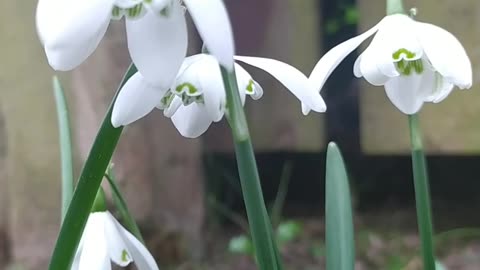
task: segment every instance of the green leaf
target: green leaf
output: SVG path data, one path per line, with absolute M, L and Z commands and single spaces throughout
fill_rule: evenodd
M 113 198 L 116 207 L 119 211 L 122 219 L 127 229 L 140 241 L 144 244 L 146 244 L 142 236 L 139 228 L 134 218 L 131 214 L 129 210 L 126 202 L 117 183 L 115 175 L 113 171 L 113 166 L 109 166 L 105 175 L 109 183 L 112 190 Z
M 104 119 L 82 171 L 59 234 L 49 266 L 49 270 L 59 270 L 70 269 L 74 256 L 80 240 L 96 195 L 103 177 L 120 137 L 123 128 L 114 128 L 111 123 L 111 115 L 115 98 L 114 98 Z M 117 95 L 121 88 L 132 75 L 137 71 L 133 63 L 129 68 L 117 91 Z
M 328 146 L 327 154 L 326 173 L 326 203 L 325 207 L 326 223 L 326 256 L 327 270 L 353 270 L 355 262 L 355 249 L 352 212 L 349 186 L 347 174 L 342 156 L 339 149 L 335 143 L 331 142 Z
M 62 223 L 71 200 L 74 188 L 73 171 L 73 161 L 72 152 L 71 135 L 69 119 L 69 112 L 63 88 L 58 78 L 54 75 L 53 80 L 53 88 L 57 112 L 60 145 L 62 185 L 62 211 L 61 213 Z

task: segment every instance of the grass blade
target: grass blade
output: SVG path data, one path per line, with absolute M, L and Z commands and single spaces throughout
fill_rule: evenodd
M 60 231 L 49 266 L 49 270 L 61 270 L 70 269 L 78 244 L 80 240 L 96 195 L 104 175 L 122 132 L 122 128 L 114 128 L 111 123 L 111 115 L 113 106 L 114 98 L 103 121 L 83 169 Z M 132 64 L 126 73 L 117 91 L 117 95 L 122 86 L 136 71 L 136 67 Z
M 56 105 L 58 122 L 60 146 L 61 166 L 62 194 L 62 200 L 61 217 L 63 221 L 72 197 L 74 188 L 73 169 L 72 142 L 71 144 L 71 133 L 68 107 L 63 88 L 58 78 L 54 75 L 53 80 L 53 88 Z
M 326 168 L 326 203 L 325 207 L 326 225 L 326 258 L 327 270 L 353 270 L 355 262 L 355 249 L 351 200 L 348 178 L 341 152 L 335 143 L 331 142 L 328 146 Z

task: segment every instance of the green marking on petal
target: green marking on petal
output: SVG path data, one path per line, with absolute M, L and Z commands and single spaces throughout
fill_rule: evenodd
M 121 257 L 121 261 L 123 262 L 127 262 L 131 259 L 129 259 L 129 255 L 127 251 L 124 248 L 122 251 Z
M 251 79 L 250 79 L 248 84 L 246 88 L 246 93 L 248 94 L 252 94 L 250 95 L 254 94 L 254 81 Z
M 121 13 L 121 9 L 117 6 L 114 6 L 112 10 L 112 17 L 116 18 L 120 17 Z
M 422 74 L 424 70 L 424 68 L 422 60 L 420 59 L 409 61 L 403 59 L 395 63 L 396 67 L 400 74 L 407 76 L 412 74 L 412 70 L 413 71 L 418 74 Z
M 127 15 L 130 19 L 134 19 L 140 17 L 138 16 L 142 15 L 143 8 L 143 4 L 138 4 L 133 7 L 128 9 L 127 10 Z
M 187 95 L 194 96 L 196 96 L 200 94 L 200 93 L 196 87 L 192 84 L 187 82 L 188 83 L 183 83 L 179 85 L 175 88 L 175 92 L 178 94 L 185 92 L 184 90 L 186 87 L 186 91 Z
M 404 48 L 401 48 L 392 54 L 393 59 L 397 61 L 401 59 L 402 54 L 404 54 L 406 57 L 406 59 L 413 59 L 416 55 L 416 53 L 410 51 Z

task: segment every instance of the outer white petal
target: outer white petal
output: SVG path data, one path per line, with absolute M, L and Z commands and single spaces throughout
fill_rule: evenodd
M 234 42 L 231 24 L 228 15 L 228 13 L 222 0 L 184 0 L 188 11 L 191 15 L 194 21 L 199 33 L 211 54 L 217 58 L 220 64 L 229 70 L 233 69 Z
M 415 21 L 406 15 L 400 14 L 386 16 L 375 37 L 372 41 L 370 46 L 374 47 L 377 55 L 383 60 L 383 63 L 391 63 L 393 60 L 393 54 L 397 52 L 401 49 L 404 49 L 410 52 L 415 53 L 415 57 L 409 58 L 404 52 L 399 55 L 400 59 L 412 60 L 419 59 L 423 56 L 423 49 L 415 34 Z
M 390 79 L 385 85 L 386 93 L 392 103 L 402 112 L 406 114 L 413 114 L 419 111 L 427 97 L 427 92 L 431 92 L 435 85 L 435 81 L 434 72 L 426 70 L 420 75 L 416 74 L 412 74 L 408 76 L 400 76 Z
M 157 270 L 159 269 L 153 257 L 148 250 L 138 239 L 125 229 L 121 225 L 121 224 L 112 217 L 112 221 L 113 221 L 117 229 L 121 235 L 128 248 L 131 253 L 133 260 L 136 265 L 138 270 Z
M 442 101 L 450 94 L 454 87 L 454 84 L 451 83 L 446 80 L 443 76 L 436 72 L 435 73 L 435 77 L 436 81 L 435 83 L 436 87 L 431 95 L 427 97 L 426 101 L 436 103 L 438 103 Z
M 111 265 L 109 255 L 108 257 L 107 245 L 104 233 L 105 219 L 105 212 L 97 212 L 95 213 L 91 213 L 88 219 L 86 228 L 85 229 L 83 237 L 85 238 L 84 241 L 83 250 L 80 257 L 79 269 L 100 270 L 105 270 L 111 269 Z
M 149 12 L 143 17 L 137 20 L 126 20 L 127 29 L 128 45 L 131 57 L 139 71 L 146 79 L 150 84 L 164 88 L 170 88 L 186 54 L 187 44 L 187 29 L 182 9 L 178 1 L 173 1 L 171 11 L 168 16 L 162 16 L 153 12 Z
M 112 261 L 118 265 L 124 267 L 131 263 L 132 259 L 129 250 L 116 226 L 115 222 L 115 218 L 107 211 L 107 217 L 105 221 L 105 225 L 104 227 L 105 233 L 108 249 L 109 256 Z
M 175 126 L 182 136 L 189 138 L 194 138 L 198 137 L 204 133 L 213 122 L 206 110 L 204 106 L 196 103 L 192 103 L 191 105 L 185 106 L 180 107 L 177 111 L 172 117 L 172 121 Z
M 462 89 L 469 88 L 472 86 L 472 68 L 470 60 L 464 48 L 456 37 L 455 37 L 449 32 L 441 28 L 431 24 L 417 22 L 416 27 L 417 37 L 423 47 L 424 51 L 434 68 L 447 79 Z
M 111 121 L 114 127 L 118 127 L 123 125 L 127 125 L 143 117 L 155 108 L 167 90 L 157 87 L 151 86 L 138 71 L 137 73 L 132 76 L 123 87 L 118 95 L 113 108 Z
M 277 79 L 303 103 L 304 103 L 309 107 L 318 112 L 324 112 L 326 109 L 326 105 L 322 98 L 312 85 L 305 75 L 297 69 L 290 65 L 273 59 L 255 57 L 237 56 L 234 58 L 236 59 L 264 70 Z
M 382 24 L 383 20 L 377 24 L 370 29 L 365 32 L 342 43 L 338 45 L 330 50 L 321 58 L 312 71 L 309 77 L 309 79 L 319 92 L 320 91 L 328 78 L 336 67 L 339 65 L 342 60 L 354 50 L 362 43 L 376 32 Z
M 104 35 L 109 23 L 114 0 L 106 0 L 102 1 L 94 0 L 77 1 L 73 0 L 39 0 L 36 12 L 36 22 L 38 34 L 45 48 L 48 60 L 51 66 L 56 70 L 70 70 L 74 68 L 84 61 L 95 49 Z
M 385 84 L 390 78 L 381 71 L 377 65 L 378 62 L 380 62 L 379 55 L 375 54 L 375 49 L 369 46 L 357 59 L 354 65 L 354 74 L 363 76 L 369 83 L 376 86 L 380 86 Z M 355 69 L 359 69 L 356 72 Z

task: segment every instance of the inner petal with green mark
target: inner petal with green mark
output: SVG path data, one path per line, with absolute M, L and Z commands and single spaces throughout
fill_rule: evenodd
M 422 59 L 417 57 L 417 54 L 406 49 L 402 48 L 393 53 L 392 56 L 396 67 L 399 73 L 405 76 L 411 75 L 413 71 L 418 74 L 422 73 L 424 69 Z
M 124 9 L 117 6 L 114 6 L 111 13 L 112 17 L 112 19 L 117 20 L 121 19 L 124 16 L 128 18 L 129 19 L 137 19 L 143 16 L 146 12 L 146 10 L 142 3 L 141 3 L 129 8 Z
M 121 255 L 121 261 L 124 262 L 128 262 L 130 261 L 130 257 L 128 253 L 125 249 L 123 249 Z
M 177 96 L 181 97 L 182 101 L 185 106 L 189 105 L 194 102 L 203 104 L 204 103 L 203 94 L 194 84 L 187 82 L 180 84 L 176 86 L 174 92 Z
M 250 79 L 246 88 L 246 93 L 250 95 L 253 95 L 255 93 L 254 88 L 255 87 L 254 82 L 252 79 Z

